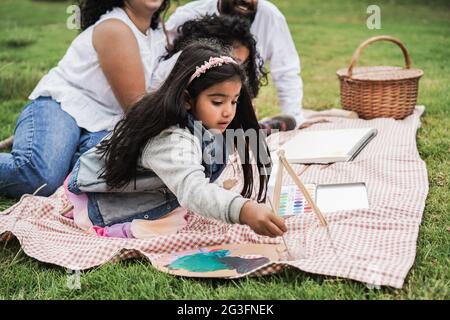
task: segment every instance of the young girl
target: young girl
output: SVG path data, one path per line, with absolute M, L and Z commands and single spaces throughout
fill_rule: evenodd
M 12 153 L 0 153 L 0 193 L 9 196 L 18 197 L 26 193 L 32 193 L 45 184 L 38 194 L 46 196 L 52 194 L 63 182 L 79 155 L 93 146 L 111 130 L 126 110 L 149 90 L 151 75 L 160 56 L 164 51 L 166 40 L 160 24 L 160 13 L 168 7 L 170 0 L 82 0 L 81 5 L 81 26 L 83 31 L 75 38 L 65 55 L 55 68 L 45 75 L 29 97 L 32 101 L 25 107 L 18 119 L 15 131 Z
M 262 122 L 262 127 L 268 129 L 292 129 L 292 119 L 298 127 L 304 120 L 302 112 L 303 84 L 300 74 L 300 60 L 285 18 L 278 8 L 268 0 L 199 0 L 190 2 L 178 8 L 170 17 L 166 24 L 166 28 L 171 38 L 177 37 L 178 27 L 187 21 L 197 19 L 204 15 L 210 14 L 239 16 L 248 20 L 251 24 L 251 31 L 257 41 L 257 47 L 263 61 L 269 63 L 271 77 L 277 89 L 279 103 L 283 116 Z
M 136 219 L 155 220 L 166 216 L 180 206 L 209 218 L 214 218 L 230 223 L 248 224 L 256 233 L 273 237 L 282 235 L 286 230 L 283 219 L 273 213 L 263 202 L 266 196 L 270 156 L 263 135 L 255 134 L 256 140 L 246 139 L 244 135 L 252 131 L 259 133 L 259 127 L 245 83 L 245 73 L 242 68 L 232 57 L 222 55 L 224 51 L 204 43 L 194 43 L 187 46 L 180 55 L 171 73 L 160 89 L 144 98 L 133 107 L 117 125 L 110 137 L 102 141 L 100 145 L 81 156 L 71 175 L 68 189 L 74 193 L 86 192 L 88 196 L 88 215 L 93 224 L 100 227 L 128 223 Z M 245 147 L 241 154 L 244 182 L 241 194 L 226 190 L 213 183 L 225 168 L 228 151 L 226 137 L 232 135 L 233 148 Z M 253 192 L 253 166 L 249 161 L 250 149 L 260 174 L 257 201 L 248 200 Z

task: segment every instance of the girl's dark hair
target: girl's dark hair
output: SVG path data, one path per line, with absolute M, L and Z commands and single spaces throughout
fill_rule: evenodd
M 81 30 L 83 31 L 92 25 L 96 23 L 103 14 L 111 10 L 115 7 L 123 7 L 125 0 L 78 0 L 77 2 L 80 8 L 81 14 Z M 164 0 L 162 4 L 158 10 L 152 15 L 150 27 L 154 30 L 157 29 L 159 24 L 161 20 L 161 13 L 165 13 L 170 6 L 170 0 Z
M 264 67 L 264 63 L 257 51 L 256 46 L 256 42 L 250 31 L 250 25 L 248 21 L 238 16 L 231 16 L 225 15 L 221 16 L 213 15 L 207 15 L 197 19 L 188 21 L 178 27 L 177 36 L 172 45 L 168 46 L 166 55 L 162 59 L 168 59 L 176 53 L 182 50 L 190 43 L 199 39 L 214 39 L 222 46 L 230 47 L 237 42 L 248 48 L 249 52 L 249 56 L 247 60 L 244 64 L 248 81 L 248 85 L 252 98 L 255 98 L 258 94 L 260 87 L 267 84 L 267 72 Z
M 246 19 L 252 24 L 254 20 L 256 15 L 257 8 L 256 3 L 248 0 L 219 0 L 218 5 L 218 11 L 223 15 L 237 15 L 242 17 Z M 240 9 L 243 8 L 244 10 Z
M 194 105 L 200 93 L 215 84 L 235 79 L 243 83 L 237 105 L 237 113 L 227 129 L 234 129 L 245 133 L 253 129 L 257 135 L 256 143 L 249 143 L 244 134 L 235 134 L 233 143 L 235 151 L 239 146 L 245 146 L 244 154 L 240 153 L 244 178 L 244 184 L 241 195 L 248 198 L 253 194 L 253 166 L 250 162 L 249 149 L 251 150 L 259 171 L 265 173 L 260 175 L 257 201 L 265 201 L 269 176 L 266 172 L 271 164 L 269 151 L 260 129 L 245 82 L 245 73 L 241 66 L 232 63 L 212 68 L 189 84 L 189 80 L 195 70 L 211 57 L 217 57 L 228 53 L 208 43 L 197 42 L 189 45 L 182 51 L 172 71 L 159 89 L 155 92 L 147 95 L 132 107 L 117 124 L 110 138 L 102 141 L 99 149 L 105 159 L 105 167 L 99 178 L 105 179 L 108 186 L 112 188 L 121 188 L 127 185 L 136 175 L 136 168 L 143 149 L 150 139 L 155 137 L 168 127 L 176 125 L 185 128 L 187 124 L 187 112 L 186 106 L 190 100 Z

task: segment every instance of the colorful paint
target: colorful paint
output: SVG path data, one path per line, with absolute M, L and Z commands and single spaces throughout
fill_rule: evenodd
M 191 272 L 210 272 L 228 270 L 234 270 L 239 274 L 243 274 L 251 271 L 269 262 L 269 258 L 263 257 L 247 258 L 239 256 L 230 256 L 231 252 L 230 250 L 212 250 L 204 252 L 200 252 L 186 255 L 179 257 L 174 261 L 165 267 L 171 270 L 185 270 Z
M 279 211 L 278 212 L 280 216 L 292 216 L 299 215 L 305 213 L 311 213 L 312 209 L 311 205 L 307 202 L 301 191 L 298 189 L 296 185 L 290 185 L 286 186 L 282 186 L 281 190 Z M 313 184 L 304 185 L 313 199 L 315 198 L 315 185 Z

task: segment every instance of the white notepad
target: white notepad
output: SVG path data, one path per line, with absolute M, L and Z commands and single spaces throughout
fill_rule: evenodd
M 367 144 L 377 133 L 377 129 L 373 128 L 360 128 L 356 129 L 345 129 L 314 131 L 301 131 L 293 138 L 280 147 L 285 151 L 285 156 L 290 163 L 321 163 L 319 164 L 347 161 L 352 161 Z
M 369 208 L 369 205 L 367 191 L 365 183 L 347 183 L 343 184 L 317 185 L 315 196 L 317 205 L 322 212 L 330 212 L 344 210 L 364 209 Z

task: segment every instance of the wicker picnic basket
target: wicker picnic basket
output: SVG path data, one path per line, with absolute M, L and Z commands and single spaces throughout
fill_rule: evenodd
M 349 67 L 337 70 L 337 74 L 340 81 L 341 103 L 344 109 L 354 111 L 363 119 L 371 119 L 379 117 L 391 117 L 397 119 L 402 119 L 411 114 L 415 107 L 417 99 L 419 78 L 423 75 L 423 70 L 411 68 L 411 60 L 406 48 L 398 39 L 388 36 L 375 36 L 361 43 L 354 53 Z M 354 67 L 363 49 L 370 44 L 382 40 L 391 41 L 399 46 L 402 50 L 406 64 L 405 68 L 399 67 L 386 66 Z

